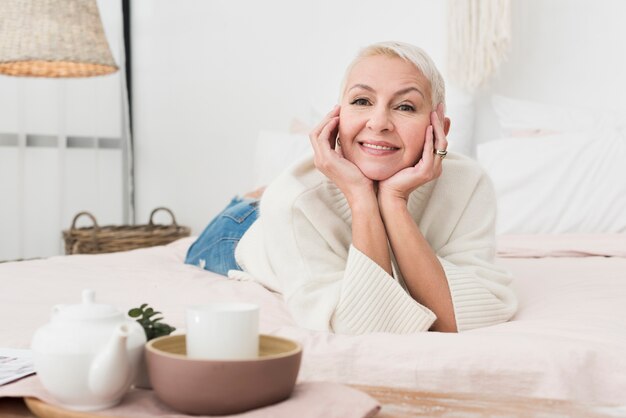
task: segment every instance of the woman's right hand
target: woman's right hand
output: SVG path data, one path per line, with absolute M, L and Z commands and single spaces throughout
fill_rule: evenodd
M 310 132 L 309 136 L 314 152 L 314 163 L 317 168 L 339 187 L 350 203 L 362 196 L 365 193 L 374 193 L 373 181 L 366 177 L 357 166 L 343 156 L 340 145 L 335 148 L 335 141 L 337 136 L 339 125 L 339 118 L 340 106 L 336 105 L 324 118 L 317 127 Z

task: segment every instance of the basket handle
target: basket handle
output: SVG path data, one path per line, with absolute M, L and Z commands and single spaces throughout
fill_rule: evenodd
M 169 209 L 165 207 L 157 207 L 152 211 L 150 215 L 149 224 L 150 226 L 154 226 L 153 220 L 153 216 L 154 216 L 156 212 L 163 210 L 169 213 L 172 219 L 172 225 L 178 227 L 178 225 L 175 219 L 173 212 Z
M 93 225 L 96 230 L 99 230 L 100 228 L 94 216 L 90 213 L 86 211 L 85 211 L 78 213 L 73 219 L 71 228 L 72 230 L 76 229 L 76 223 L 79 218 L 84 215 L 88 216 L 92 221 Z

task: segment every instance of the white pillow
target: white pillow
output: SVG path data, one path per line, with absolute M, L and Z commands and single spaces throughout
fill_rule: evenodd
M 622 131 L 608 130 L 557 134 L 542 136 L 507 138 L 480 144 L 477 149 L 478 159 L 492 179 L 496 190 L 498 206 L 497 234 L 568 233 L 626 233 L 626 137 Z
M 544 134 L 563 132 L 577 132 L 589 130 L 606 129 L 614 128 L 623 123 L 615 113 L 604 110 L 598 110 L 550 105 L 530 101 L 515 99 L 495 94 L 492 98 L 493 107 L 504 135 L 519 135 L 535 133 Z
M 276 131 L 269 131 L 265 130 L 259 132 L 256 145 L 254 165 L 254 171 L 255 187 L 265 186 L 271 182 L 274 178 L 293 163 L 307 155 L 313 155 L 312 148 L 307 134 L 293 134 Z

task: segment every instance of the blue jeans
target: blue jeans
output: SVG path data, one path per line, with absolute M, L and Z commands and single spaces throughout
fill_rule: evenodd
M 236 262 L 234 255 L 235 249 L 240 239 L 258 217 L 258 200 L 253 199 L 234 197 L 224 210 L 214 218 L 188 250 L 185 263 L 195 265 L 218 274 L 227 275 L 228 270 L 242 270 Z

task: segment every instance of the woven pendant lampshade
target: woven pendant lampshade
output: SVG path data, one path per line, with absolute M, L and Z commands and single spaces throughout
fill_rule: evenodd
M 114 60 L 103 30 L 96 0 L 0 0 L 0 74 L 16 76 L 47 77 L 85 77 L 109 74 L 115 72 L 118 68 Z

